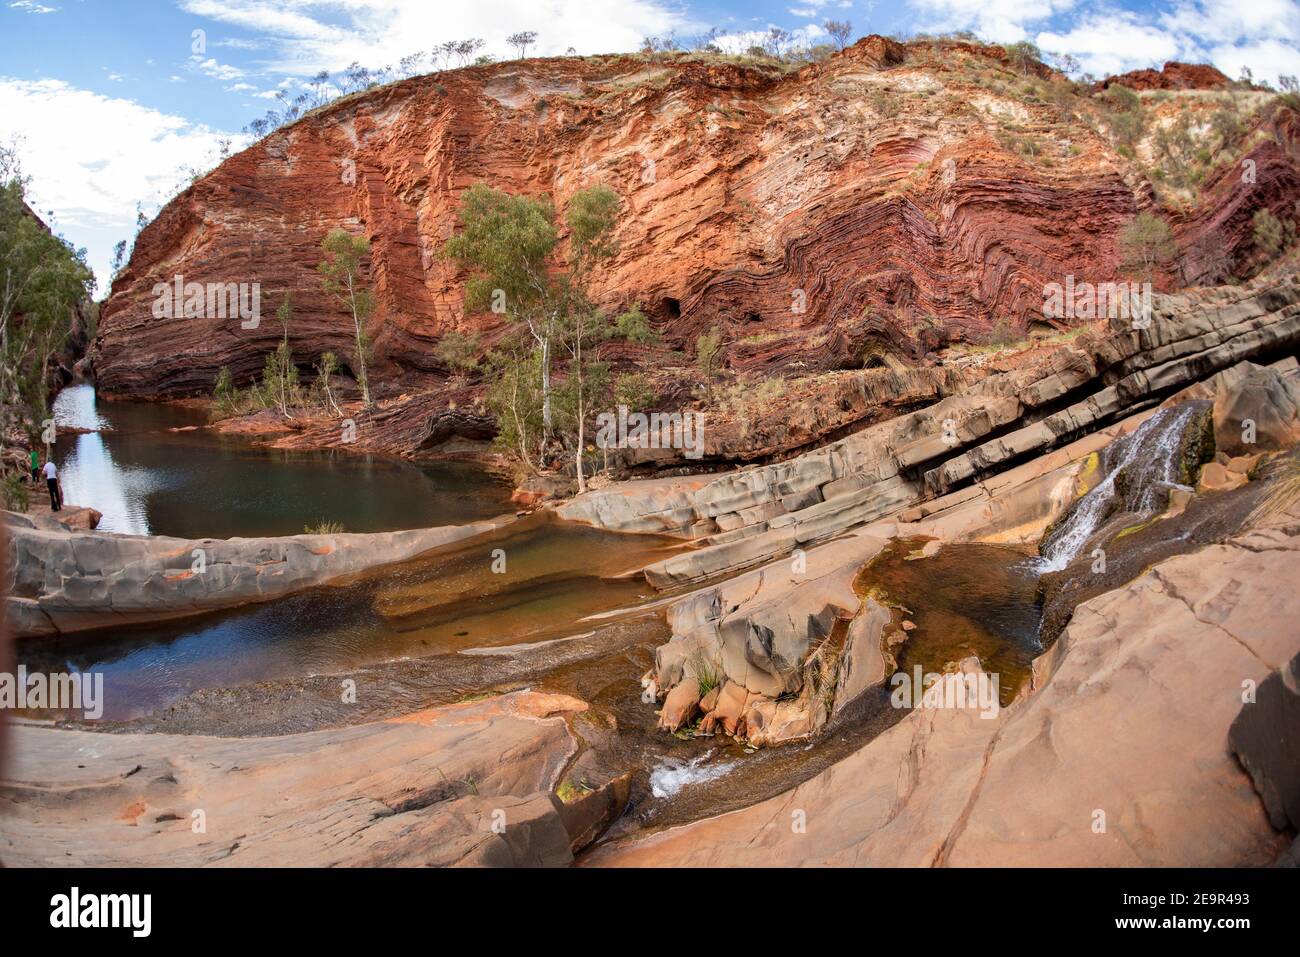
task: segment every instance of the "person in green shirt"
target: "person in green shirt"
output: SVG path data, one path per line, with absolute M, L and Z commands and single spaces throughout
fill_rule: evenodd
M 31 480 L 34 485 L 37 482 L 39 474 L 39 463 L 37 450 L 32 449 L 29 454 L 29 459 Z

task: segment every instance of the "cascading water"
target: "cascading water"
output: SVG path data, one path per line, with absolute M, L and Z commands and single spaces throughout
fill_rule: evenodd
M 1044 541 L 1037 564 L 1040 573 L 1060 571 L 1072 561 L 1108 517 L 1118 511 L 1147 515 L 1164 506 L 1169 489 L 1186 487 L 1177 481 L 1182 463 L 1180 451 L 1188 424 L 1208 407 L 1208 403 L 1199 401 L 1159 410 L 1132 433 L 1113 441 L 1103 453 L 1102 464 L 1106 473 L 1102 481 L 1076 503 L 1070 513 Z M 1125 476 L 1122 490 L 1116 486 L 1121 473 Z

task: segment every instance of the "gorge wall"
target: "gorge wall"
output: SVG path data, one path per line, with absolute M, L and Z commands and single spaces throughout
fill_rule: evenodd
M 451 374 L 436 358 L 437 341 L 451 329 L 479 333 L 486 348 L 505 330 L 497 316 L 463 316 L 463 278 L 437 254 L 453 228 L 460 193 L 477 180 L 516 193 L 552 196 L 560 210 L 575 190 L 598 182 L 612 187 L 624 201 L 619 254 L 598 281 L 599 298 L 612 309 L 640 302 L 664 337 L 658 347 L 625 347 L 620 363 L 654 369 L 716 324 L 725 332 L 731 366 L 785 374 L 857 367 L 870 352 L 913 364 L 950 342 L 979 340 L 999 321 L 1021 332 L 1042 321 L 1043 286 L 1071 274 L 1095 282 L 1122 278 L 1117 233 L 1139 210 L 1155 208 L 1150 184 L 1106 138 L 1060 104 L 1020 90 L 1032 79 L 1012 69 L 998 46 L 907 44 L 870 36 L 829 60 L 795 70 L 719 57 L 606 56 L 509 62 L 421 76 L 340 99 L 254 144 L 193 184 L 140 233 L 128 267 L 112 283 L 92 358 L 101 389 L 124 396 L 169 397 L 209 392 L 222 365 L 242 383 L 256 376 L 282 333 L 273 313 L 286 292 L 294 293 L 291 344 L 303 368 L 330 349 L 346 362 L 352 351 L 351 317 L 322 292 L 316 271 L 323 236 L 337 226 L 370 238 L 368 273 L 376 295 L 372 384 L 382 396 L 439 387 Z M 1256 163 L 1255 182 L 1243 183 L 1232 164 L 1203 185 L 1202 202 L 1171 218 L 1181 254 L 1156 276 L 1158 289 L 1198 279 L 1206 248 L 1243 255 L 1250 250 L 1250 217 L 1263 206 L 1288 214 L 1300 190 L 1300 120 L 1279 108 L 1238 144 Z M 261 283 L 261 323 L 245 330 L 237 318 L 156 318 L 153 287 L 181 274 L 187 282 Z M 1034 140 L 1034 156 L 1015 149 L 1014 137 Z M 798 290 L 806 309 L 792 312 Z

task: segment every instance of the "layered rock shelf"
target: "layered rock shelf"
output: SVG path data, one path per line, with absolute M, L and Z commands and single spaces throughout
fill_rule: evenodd
M 6 776 L 7 811 L 0 855 L 9 866 L 393 866 L 563 866 L 620 814 L 627 797 L 626 780 L 614 780 L 573 802 L 560 801 L 553 793 L 578 744 L 566 721 L 587 705 L 567 696 L 523 692 L 340 729 L 264 738 L 226 738 L 156 734 L 113 735 L 21 725 L 14 729 L 18 760 Z M 86 764 L 87 749 L 94 749 L 96 761 Z
M 1100 427 L 1243 360 L 1284 355 L 1300 342 L 1300 282 L 1293 277 L 1280 282 L 1156 297 L 1148 327 L 1089 334 L 1025 367 L 982 379 L 963 392 L 877 424 L 785 462 L 742 469 L 707 481 L 700 478 L 654 480 L 590 492 L 559 507 L 561 516 L 617 530 L 662 532 L 696 539 L 702 547 L 646 569 L 647 579 L 662 588 L 735 572 L 826 539 L 886 515 L 971 484 Z
M 141 536 L 53 528 L 16 513 L 4 513 L 8 540 L 6 610 L 11 630 L 19 637 L 70 633 L 109 626 L 175 618 L 274 599 L 385 564 L 394 563 L 509 524 L 513 517 L 454 526 L 381 533 L 349 533 L 279 537 L 186 540 L 161 536 Z

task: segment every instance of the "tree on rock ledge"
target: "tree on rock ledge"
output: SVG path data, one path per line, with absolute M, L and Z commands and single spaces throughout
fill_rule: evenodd
M 325 290 L 336 297 L 350 309 L 353 317 L 356 349 L 355 358 L 355 370 L 362 393 L 364 406 L 369 409 L 371 400 L 368 384 L 367 361 L 370 345 L 365 325 L 374 308 L 373 296 L 362 283 L 360 262 L 370 251 L 370 244 L 364 236 L 355 237 L 342 229 L 333 229 L 323 241 L 322 249 L 328 257 L 318 265 Z
M 592 301 L 588 287 L 597 268 L 617 252 L 614 234 L 622 207 L 618 196 L 605 185 L 579 189 L 569 200 L 565 220 L 568 242 L 567 269 L 552 262 L 560 240 L 550 199 L 514 196 L 478 183 L 465 192 L 459 214 L 460 231 L 446 243 L 442 254 L 469 272 L 465 287 L 466 313 L 490 310 L 527 330 L 534 355 L 499 350 L 491 361 L 489 399 L 503 431 L 503 443 L 529 468 L 533 468 L 532 439 L 543 446 L 557 434 L 573 453 L 579 487 L 585 487 L 583 464 L 587 421 L 607 391 L 608 371 L 594 350 L 615 332 L 609 318 Z M 567 354 L 560 410 L 555 409 L 556 388 L 552 380 L 554 353 Z M 540 427 L 533 429 L 531 412 L 523 407 L 536 393 L 540 400 Z M 534 372 L 539 378 L 536 391 L 530 385 Z
M 1157 266 L 1165 266 L 1172 260 L 1177 250 L 1171 229 L 1159 216 L 1143 211 L 1119 232 L 1119 247 L 1126 268 L 1139 274 L 1144 281 L 1151 282 Z

